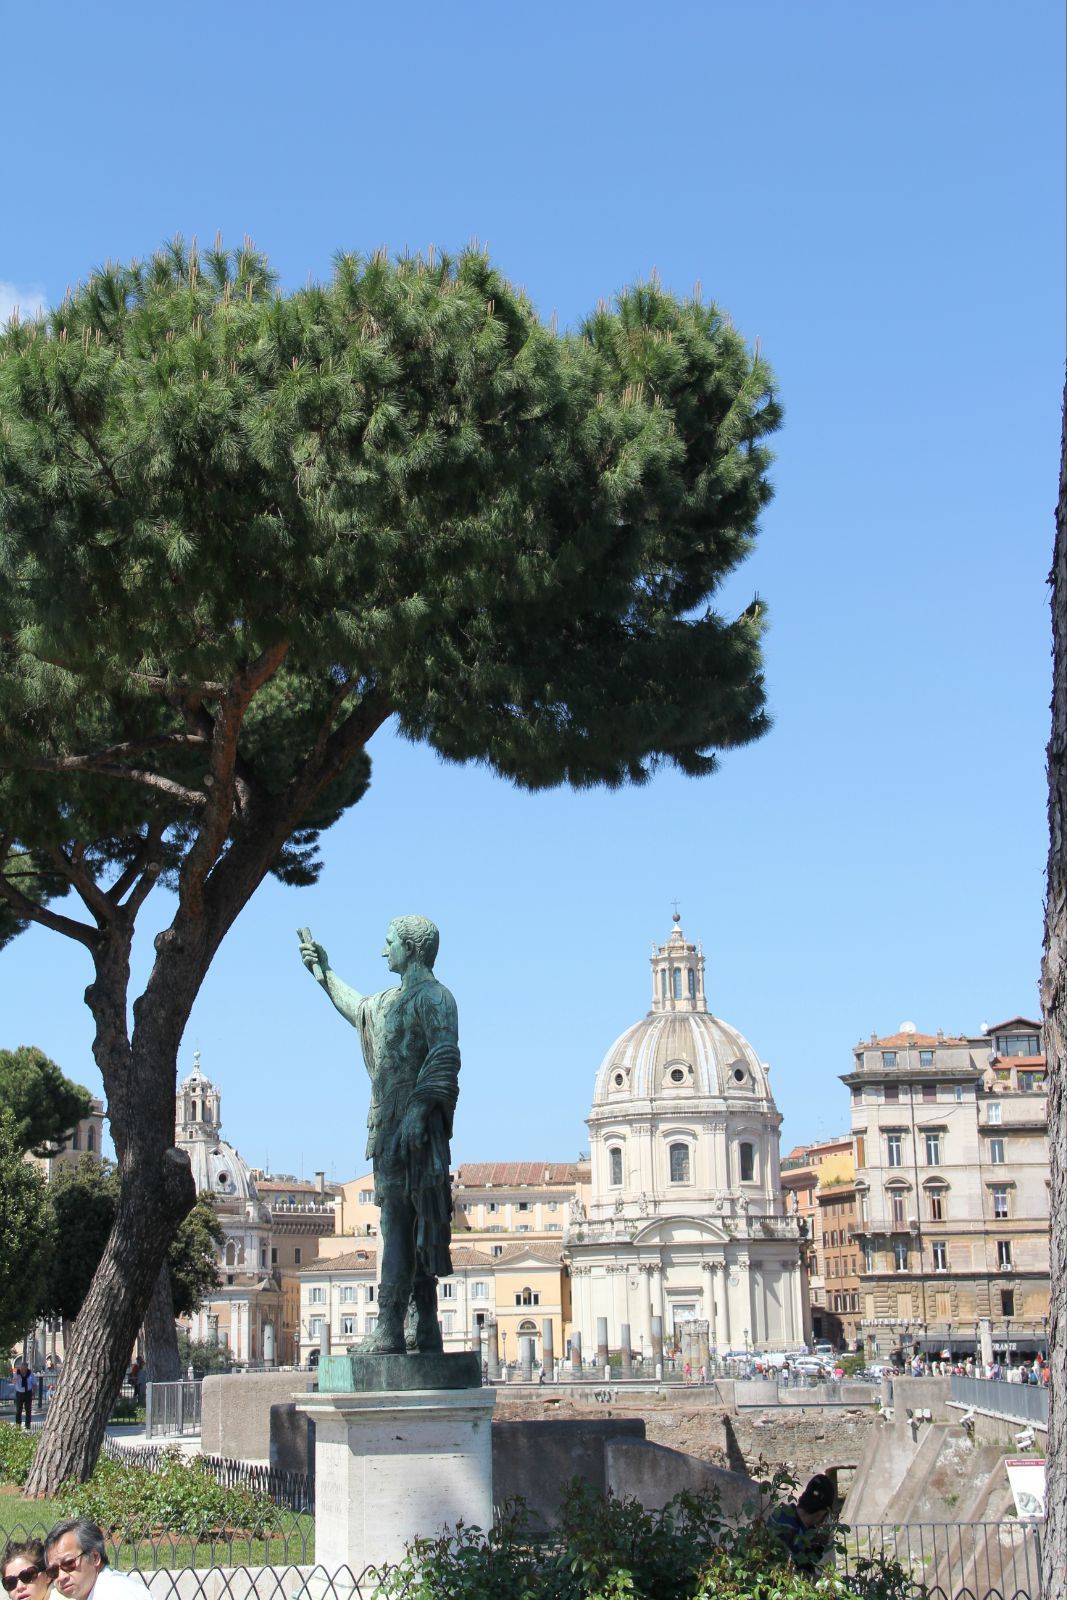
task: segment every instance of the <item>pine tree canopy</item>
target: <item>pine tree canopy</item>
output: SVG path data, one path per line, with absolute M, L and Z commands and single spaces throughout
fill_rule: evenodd
M 330 283 L 284 295 L 258 252 L 190 249 L 178 241 L 148 261 L 100 269 L 45 318 L 0 333 L 0 828 L 8 936 L 40 905 L 73 884 L 100 926 L 114 905 L 188 869 L 198 886 L 243 835 L 272 836 L 270 869 L 289 882 L 311 881 L 319 833 L 366 791 L 366 740 L 387 719 L 449 760 L 482 762 L 527 788 L 642 782 L 662 762 L 697 775 L 765 730 L 759 602 L 731 620 L 711 607 L 718 586 L 750 550 L 759 512 L 769 499 L 767 438 L 781 420 L 771 372 L 715 306 L 677 299 L 654 282 L 629 289 L 570 333 L 557 333 L 475 248 L 454 257 L 338 257 Z
M 87 1089 L 67 1078 L 56 1063 L 35 1046 L 20 1046 L 13 1050 L 0 1049 L 0 1103 L 10 1115 L 12 1132 L 23 1151 L 42 1157 L 53 1155 L 63 1148 L 66 1137 L 80 1120 L 90 1114 L 91 1096 Z

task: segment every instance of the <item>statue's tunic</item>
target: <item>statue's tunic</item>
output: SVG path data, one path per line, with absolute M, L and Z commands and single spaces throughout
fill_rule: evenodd
M 448 1276 L 452 1270 L 449 1248 L 452 1207 L 448 1149 L 458 1091 L 459 1056 L 457 1007 L 451 992 L 433 977 L 409 988 L 392 988 L 360 1000 L 357 1024 L 371 1087 L 366 1155 L 373 1163 L 376 1202 L 380 1207 L 387 1196 L 408 1194 L 416 1214 L 416 1276 Z M 406 1109 L 417 1102 L 427 1107 L 427 1139 L 404 1159 L 399 1150 L 399 1134 Z

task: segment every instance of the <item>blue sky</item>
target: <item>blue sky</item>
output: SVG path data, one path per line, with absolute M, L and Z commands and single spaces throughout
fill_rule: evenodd
M 1045 850 L 1044 760 L 1050 680 L 1046 577 L 1052 546 L 1064 353 L 1064 29 L 1059 0 L 1017 4 L 629 3 L 487 8 L 416 3 L 400 8 L 331 3 L 186 12 L 113 3 L 105 28 L 90 10 L 44 3 L 35 15 L 39 45 L 5 81 L 0 122 L 7 159 L 0 222 L 0 311 L 52 300 L 104 258 L 142 255 L 172 234 L 255 238 L 291 288 L 327 273 L 335 250 L 487 242 L 496 263 L 564 324 L 652 268 L 683 294 L 698 280 L 775 366 L 787 414 L 759 546 L 724 595 L 738 609 L 758 591 L 771 607 L 766 666 L 775 729 L 704 782 L 668 777 L 623 794 L 521 795 L 479 769 L 447 768 L 423 750 L 378 736 L 371 795 L 327 837 L 321 884 L 299 892 L 268 885 L 244 912 L 203 986 L 184 1045 L 222 1085 L 225 1132 L 251 1162 L 346 1178 L 361 1169 L 366 1090 L 354 1037 L 300 969 L 294 929 L 308 922 L 356 987 L 380 987 L 383 929 L 392 913 L 424 909 L 444 930 L 439 972 L 459 998 L 464 1065 L 454 1153 L 458 1159 L 571 1157 L 582 1148 L 594 1070 L 613 1038 L 647 1007 L 649 946 L 667 936 L 675 897 L 688 935 L 704 940 L 711 1003 L 769 1062 L 787 1144 L 844 1128 L 849 1046 L 902 1022 L 963 1032 L 1037 1006 Z M 0 956 L 1 1043 L 35 1042 L 95 1089 L 82 950 L 34 930 Z M 146 906 L 139 972 L 168 913 L 164 896 Z

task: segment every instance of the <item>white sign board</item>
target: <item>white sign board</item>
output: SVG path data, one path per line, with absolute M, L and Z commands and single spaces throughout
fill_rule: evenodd
M 1045 1461 L 1044 1457 L 1006 1457 L 1005 1462 L 1010 1486 L 1014 1496 L 1017 1514 L 1021 1520 L 1034 1521 L 1044 1519 L 1046 1510 Z

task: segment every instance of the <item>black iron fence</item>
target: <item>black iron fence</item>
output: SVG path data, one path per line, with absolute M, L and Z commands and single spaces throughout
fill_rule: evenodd
M 861 1593 L 872 1566 L 886 1560 L 896 1560 L 914 1582 L 926 1586 L 934 1600 L 1039 1600 L 1041 1589 L 1041 1524 L 1007 1520 L 995 1523 L 860 1525 L 842 1529 L 838 1568 L 855 1581 Z

